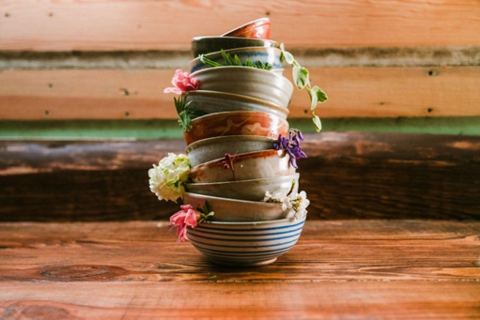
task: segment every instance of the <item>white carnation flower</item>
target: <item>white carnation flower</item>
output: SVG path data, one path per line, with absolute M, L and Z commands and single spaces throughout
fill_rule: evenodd
M 268 191 L 266 191 L 265 196 L 263 201 L 265 202 L 276 203 L 281 203 L 282 205 L 282 210 L 286 210 L 292 208 L 292 203 L 291 205 L 290 200 L 287 194 L 280 192 L 276 192 L 272 194 Z
M 306 192 L 305 191 L 301 191 L 296 197 L 296 199 L 292 199 L 291 201 L 292 203 L 293 209 L 296 213 L 295 214 L 295 219 L 297 220 L 301 220 L 305 219 L 308 212 L 306 209 L 309 206 L 310 202 L 307 198 Z
M 182 198 L 185 191 L 184 184 L 187 182 L 190 170 L 189 157 L 183 154 L 176 155 L 170 152 L 168 156 L 163 158 L 158 165 L 154 165 L 148 172 L 149 178 L 149 184 L 151 192 L 155 194 L 160 200 L 170 200 L 176 203 L 178 198 Z

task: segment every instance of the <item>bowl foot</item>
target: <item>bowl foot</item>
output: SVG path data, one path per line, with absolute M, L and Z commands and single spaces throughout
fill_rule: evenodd
M 253 262 L 245 261 L 237 261 L 218 259 L 213 258 L 209 257 L 210 261 L 215 264 L 224 266 L 233 267 L 243 268 L 254 267 L 258 267 L 267 265 L 272 264 L 277 260 L 277 257 L 271 259 L 259 261 L 251 261 Z

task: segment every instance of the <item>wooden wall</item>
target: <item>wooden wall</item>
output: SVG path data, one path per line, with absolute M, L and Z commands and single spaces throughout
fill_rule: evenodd
M 59 1 L 4 0 L 0 4 L 0 120 L 135 119 L 172 119 L 176 117 L 171 96 L 161 92 L 168 85 L 175 68 L 186 68 L 191 57 L 189 50 L 191 37 L 202 35 L 218 35 L 248 21 L 266 16 L 272 20 L 272 39 L 285 43 L 287 49 L 293 52 L 301 63 L 311 69 L 312 81 L 325 89 L 331 99 L 319 111 L 320 117 L 417 117 L 480 116 L 480 3 L 476 0 L 444 0 L 426 1 L 418 0 L 354 1 L 312 0 L 308 1 L 276 0 L 257 2 L 208 0 L 182 1 L 122 1 L 118 0 L 86 1 L 63 0 Z M 308 117 L 306 93 L 296 91 L 291 104 L 291 118 Z
M 330 98 L 317 112 L 321 118 L 358 119 L 444 119 L 450 117 L 480 117 L 480 1 L 476 0 L 303 0 L 231 1 L 209 0 L 175 1 L 141 0 L 107 0 L 89 1 L 67 0 L 2 0 L 0 4 L 0 124 L 22 122 L 22 130 L 29 131 L 28 123 L 41 124 L 63 123 L 60 129 L 77 120 L 101 123 L 105 121 L 170 121 L 176 118 L 172 96 L 163 94 L 176 68 L 186 69 L 190 60 L 190 39 L 195 36 L 221 34 L 248 21 L 268 15 L 272 23 L 272 39 L 282 42 L 311 73 L 312 82 L 322 87 Z M 313 219 L 403 218 L 479 219 L 480 167 L 478 137 L 325 133 L 311 136 L 306 149 L 310 156 L 301 167 L 302 184 L 313 201 Z M 166 218 L 177 206 L 160 204 L 148 190 L 146 173 L 149 167 L 169 151 L 181 151 L 184 147 L 182 140 L 117 142 L 99 141 L 62 141 L 62 131 L 53 141 L 9 141 L 0 142 L 0 221 L 65 221 L 122 220 Z M 295 91 L 290 108 L 290 119 L 307 118 L 309 104 L 305 92 Z

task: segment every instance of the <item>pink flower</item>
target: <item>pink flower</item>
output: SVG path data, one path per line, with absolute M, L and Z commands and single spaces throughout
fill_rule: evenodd
M 198 90 L 199 86 L 199 82 L 197 78 L 189 76 L 188 72 L 184 72 L 180 69 L 177 69 L 173 78 L 172 79 L 172 83 L 175 87 L 169 87 L 164 90 L 164 93 L 172 93 L 179 94 L 191 91 Z
M 178 238 L 177 242 L 188 241 L 186 233 L 186 228 L 189 226 L 194 229 L 197 225 L 197 220 L 200 214 L 190 205 L 181 205 L 181 210 L 171 216 L 170 221 L 170 227 L 177 227 L 177 232 Z

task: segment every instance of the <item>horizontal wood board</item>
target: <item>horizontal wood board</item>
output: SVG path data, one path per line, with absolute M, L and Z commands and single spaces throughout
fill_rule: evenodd
M 174 94 L 164 94 L 163 89 L 170 86 L 174 70 L 5 70 L 0 73 L 0 119 L 7 120 L 120 119 L 177 119 L 173 101 Z M 480 67 L 414 67 L 400 68 L 396 67 L 380 68 L 371 67 L 317 68 L 310 68 L 312 83 L 323 88 L 329 97 L 329 101 L 319 106 L 317 113 L 320 117 L 432 117 L 455 116 L 480 116 Z M 310 116 L 310 104 L 307 92 L 295 89 L 289 109 L 289 118 L 304 118 Z M 291 81 L 291 69 L 287 68 L 284 73 Z
M 330 0 L 316 1 L 269 0 L 249 5 L 242 1 L 153 1 L 124 1 L 114 0 L 97 2 L 93 1 L 20 1 L 9 0 L 1 2 L 0 37 L 0 50 L 68 51 L 75 50 L 189 50 L 191 37 L 218 35 L 247 22 L 267 15 L 272 21 L 272 38 L 293 47 L 383 46 L 480 45 L 480 4 L 474 0 L 453 0 L 419 1 L 393 0 L 372 2 L 351 0 L 339 1 Z
M 367 220 L 363 221 L 308 221 L 298 243 L 272 265 L 253 269 L 230 269 L 213 265 L 188 243 L 175 244 L 175 234 L 168 232 L 168 226 L 165 222 L 158 225 L 154 222 L 49 224 L 27 223 L 0 223 L 0 286 L 0 318 L 33 318 L 37 317 L 81 319 L 110 318 L 137 319 L 163 318 L 176 319 L 244 319 L 248 318 L 267 319 L 427 319 L 473 319 L 480 316 L 479 222 L 429 221 L 389 221 Z
M 309 158 L 299 160 L 300 188 L 306 191 L 311 201 L 309 219 L 366 219 L 377 218 L 400 219 L 437 219 L 478 220 L 480 209 L 480 138 L 471 136 L 347 133 L 307 134 L 303 147 Z M 182 140 L 115 142 L 0 142 L 0 221 L 85 221 L 130 220 L 161 218 L 165 219 L 177 210 L 178 206 L 172 203 L 159 202 L 148 188 L 148 169 L 169 152 L 179 153 L 184 152 L 185 144 Z

